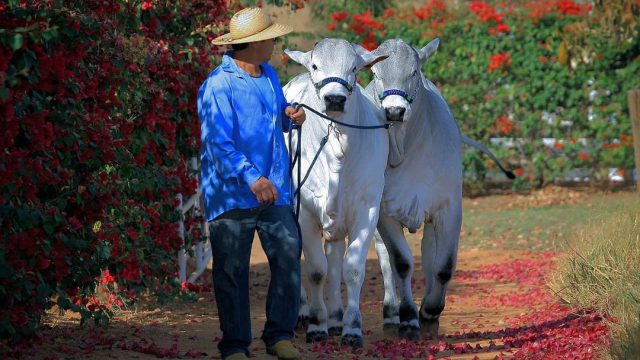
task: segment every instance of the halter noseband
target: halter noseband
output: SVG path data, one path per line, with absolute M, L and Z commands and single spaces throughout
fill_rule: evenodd
M 407 102 L 411 104 L 413 102 L 414 98 L 405 92 L 405 91 L 397 89 L 388 89 L 390 90 L 385 90 L 381 93 L 378 96 L 379 100 L 381 101 L 388 96 L 393 95 L 397 95 L 403 97 Z
M 328 77 L 315 84 L 316 88 L 319 90 L 330 83 L 335 82 L 340 84 L 344 86 L 349 92 L 350 94 L 353 90 L 353 85 L 350 84 L 345 80 L 341 78 L 337 77 Z

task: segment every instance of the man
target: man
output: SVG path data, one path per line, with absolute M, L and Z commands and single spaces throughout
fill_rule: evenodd
M 214 45 L 231 45 L 233 49 L 224 55 L 220 66 L 215 69 L 204 82 L 198 93 L 198 111 L 201 122 L 201 177 L 213 256 L 213 272 L 214 288 L 223 337 L 218 346 L 224 360 L 247 359 L 252 338 L 251 329 L 248 278 L 252 242 L 256 229 L 269 262 L 271 273 L 266 309 L 267 319 L 262 336 L 269 353 L 281 359 L 299 359 L 300 355 L 291 342 L 296 324 L 299 304 L 301 244 L 297 224 L 292 209 L 289 166 L 283 133 L 291 128 L 293 122 L 300 126 L 305 120 L 305 111 L 296 109 L 286 102 L 275 71 L 268 63 L 274 48 L 275 38 L 291 32 L 290 27 L 272 22 L 269 16 L 260 8 L 247 8 L 236 13 L 230 20 L 230 32 L 214 40 Z

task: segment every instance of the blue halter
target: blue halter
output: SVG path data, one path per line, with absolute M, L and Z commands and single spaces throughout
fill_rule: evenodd
M 342 85 L 351 93 L 353 90 L 353 86 L 343 79 L 338 77 L 328 77 L 315 84 L 316 88 L 319 90 L 323 87 L 330 83 L 334 82 L 338 83 Z
M 385 90 L 377 96 L 381 101 L 388 96 L 393 95 L 397 95 L 402 97 L 408 102 L 411 104 L 413 102 L 414 98 L 405 92 L 405 91 L 397 89 L 388 89 L 390 90 Z

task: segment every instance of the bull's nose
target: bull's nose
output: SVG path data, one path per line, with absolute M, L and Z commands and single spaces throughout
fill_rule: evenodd
M 390 107 L 385 109 L 385 113 L 386 115 L 387 121 L 393 121 L 402 122 L 404 117 L 405 109 L 404 107 Z
M 323 97 L 325 98 L 324 99 L 327 104 L 339 105 L 343 105 L 346 101 L 346 96 L 340 95 L 327 95 Z

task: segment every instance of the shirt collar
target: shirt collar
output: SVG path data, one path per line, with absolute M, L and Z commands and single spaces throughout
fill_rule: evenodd
M 221 64 L 221 68 L 226 72 L 235 73 L 239 77 L 243 79 L 246 72 L 239 68 L 236 62 L 232 59 L 233 50 L 229 50 L 223 55 Z M 267 62 L 261 63 L 263 71 L 266 71 L 267 65 L 266 67 Z

